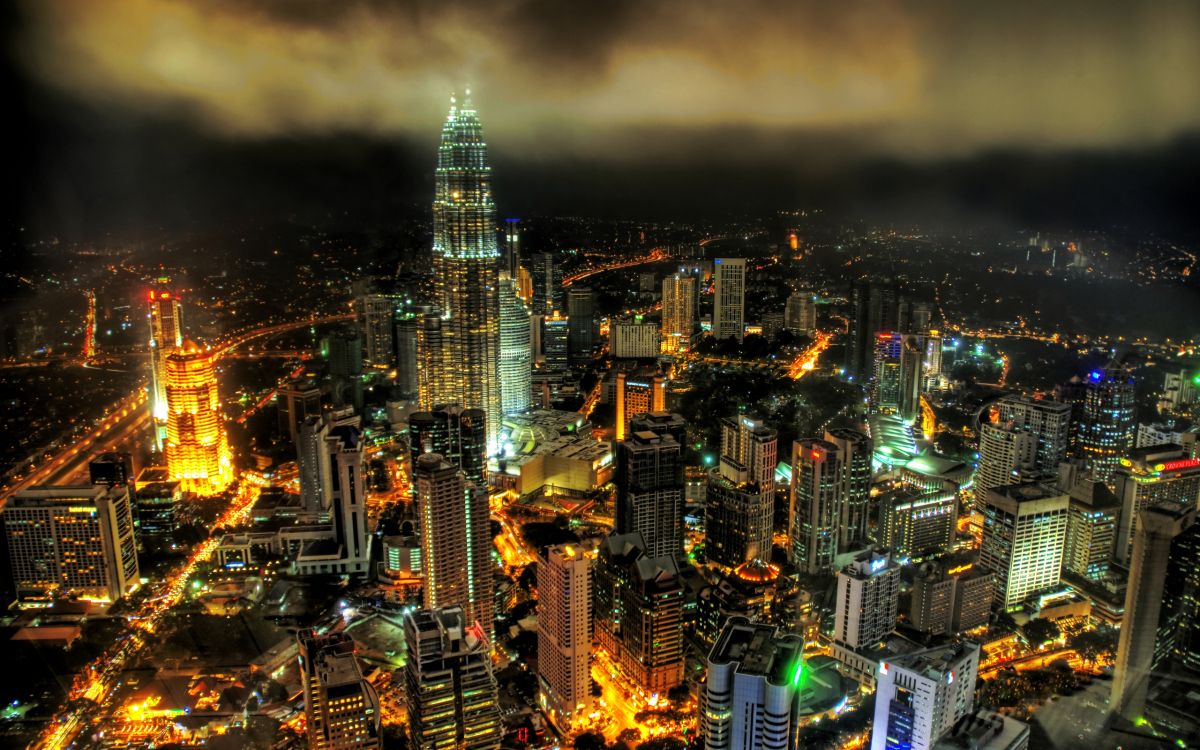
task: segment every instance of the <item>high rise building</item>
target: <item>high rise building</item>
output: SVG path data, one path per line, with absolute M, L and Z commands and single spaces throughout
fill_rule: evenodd
M 1037 439 L 1033 434 L 1008 425 L 986 422 L 981 425 L 979 436 L 979 462 L 974 481 L 975 506 L 978 511 L 984 507 L 989 490 L 1010 484 L 1019 470 L 1033 470 L 1037 453 Z
M 414 412 L 408 418 L 410 454 L 410 466 L 414 467 L 422 454 L 435 453 L 465 474 L 468 481 L 480 488 L 487 488 L 487 452 L 485 425 L 487 415 L 480 409 L 466 409 L 456 404 L 438 404 L 432 411 Z
M 507 273 L 514 281 L 518 278 L 521 265 L 521 255 L 520 246 L 521 234 L 519 218 L 505 218 L 503 260 L 501 267 L 501 273 Z
M 98 455 L 88 463 L 90 484 L 100 484 L 108 486 L 113 486 L 129 484 L 134 479 L 131 454 L 123 452 L 107 452 Z
M 989 490 L 982 511 L 984 518 L 983 534 L 978 565 L 984 569 L 995 573 L 995 601 L 1001 606 L 1011 610 L 1033 595 L 1045 591 L 1059 584 L 1066 534 L 1069 500 L 1067 494 L 1033 482 L 998 487 Z
M 1169 372 L 1164 375 L 1163 401 L 1170 410 L 1180 410 L 1200 400 L 1200 373 L 1192 373 L 1185 369 L 1177 372 Z
M 645 554 L 646 546 L 639 533 L 611 535 L 601 542 L 595 572 L 595 602 L 594 617 L 596 643 L 607 651 L 638 690 L 648 697 L 656 693 L 662 694 L 682 681 L 684 662 L 682 625 L 684 590 L 674 558 L 667 556 L 652 557 Z
M 378 696 L 373 686 L 364 678 L 356 656 L 354 641 L 348 633 L 341 632 L 318 635 L 314 630 L 302 630 L 297 633 L 297 640 L 301 679 L 303 687 L 308 746 L 314 750 L 371 750 L 381 748 L 381 719 Z
M 408 401 L 417 401 L 420 395 L 420 372 L 418 348 L 419 330 L 423 323 L 424 316 L 433 310 L 427 305 L 415 306 L 406 305 L 404 309 L 398 310 L 396 314 L 394 330 L 396 354 L 396 387 L 401 398 Z
M 1108 487 L 1099 481 L 1084 480 L 1067 489 L 1070 498 L 1063 564 L 1064 571 L 1095 581 L 1102 580 L 1107 574 L 1116 536 L 1121 506 L 1120 502 Z
M 793 448 L 789 514 L 789 561 L 803 572 L 811 574 L 831 571 L 837 554 L 841 520 L 846 497 L 845 471 L 839 446 L 826 440 L 806 439 L 795 442 Z
M 531 321 L 529 310 L 519 297 L 512 277 L 502 274 L 500 280 L 500 364 L 501 412 L 506 415 L 522 412 L 531 407 L 531 385 L 532 355 Z
M 334 539 L 338 546 L 337 554 L 322 562 L 326 567 L 319 572 L 348 575 L 368 573 L 370 557 L 370 540 L 366 502 L 366 487 L 363 469 L 363 443 L 359 428 L 354 424 L 340 424 L 334 418 L 308 417 L 300 428 L 297 462 L 303 508 L 311 512 L 328 513 L 334 528 Z
M 335 406 L 351 406 L 357 411 L 361 411 L 363 406 L 363 353 L 362 338 L 358 331 L 347 328 L 332 332 L 323 342 L 323 351 L 327 360 L 332 388 L 332 399 Z
M 857 556 L 855 560 L 837 573 L 837 589 L 833 639 L 836 644 L 852 649 L 870 648 L 880 642 L 895 628 L 898 611 L 900 584 L 900 567 L 886 551 L 868 551 Z
M 569 319 L 565 316 L 556 311 L 543 317 L 541 321 L 541 331 L 542 357 L 546 370 L 566 370 L 569 365 Z
M 925 347 L 919 336 L 903 335 L 901 339 L 899 396 L 897 413 L 907 422 L 914 422 L 920 416 L 922 387 L 924 380 L 924 357 Z
M 1179 567 L 1188 553 L 1196 553 L 1196 508 L 1172 503 L 1148 506 L 1140 511 L 1129 568 L 1130 572 L 1120 633 L 1109 706 L 1112 713 L 1133 721 L 1143 716 L 1152 673 L 1164 667 L 1163 661 L 1172 656 L 1173 639 L 1183 614 L 1196 615 L 1194 582 L 1189 586 L 1188 569 Z M 1186 564 L 1193 571 L 1196 563 L 1194 557 Z
M 463 407 L 485 411 L 489 454 L 497 450 L 501 412 L 500 408 L 499 357 L 500 342 L 499 263 L 490 170 L 482 126 L 469 97 L 460 109 L 453 100 L 442 133 L 435 176 L 435 197 L 433 207 L 433 253 L 438 289 L 438 301 L 443 317 L 444 370 L 440 374 Z
M 994 405 L 998 415 L 997 424 L 1033 435 L 1036 441 L 1036 446 L 1033 464 L 1037 471 L 1047 475 L 1054 475 L 1067 456 L 1070 446 L 1071 408 L 1069 404 L 1048 400 L 1037 400 L 1018 395 L 1008 395 Z
M 659 327 L 644 319 L 640 314 L 630 318 L 615 319 L 610 323 L 609 332 L 610 341 L 609 348 L 613 357 L 619 359 L 645 359 L 657 357 L 660 349 L 659 336 L 660 332 Z
M 407 656 L 404 672 L 404 690 L 408 721 L 409 746 L 416 750 L 499 750 L 503 735 L 497 682 L 492 671 L 488 637 L 484 629 L 458 606 L 438 609 L 410 612 L 403 618 Z
M 920 396 L 923 377 L 923 365 L 924 349 L 917 336 L 891 332 L 880 332 L 875 335 L 874 379 L 872 386 L 872 399 L 874 408 L 881 413 L 898 415 L 906 422 L 913 422 L 920 412 Z
M 152 396 L 151 405 L 153 416 L 158 424 L 165 425 L 169 416 L 166 394 L 167 375 L 166 370 L 166 355 L 183 344 L 182 315 L 180 297 L 167 288 L 168 279 L 159 279 L 155 289 L 149 292 L 149 314 L 151 334 L 150 339 Z M 161 444 L 162 430 L 155 434 Z
M 616 440 L 621 441 L 626 438 L 631 423 L 635 418 L 644 414 L 664 411 L 666 403 L 665 394 L 666 381 L 664 376 L 658 373 L 651 375 L 631 375 L 622 370 L 615 374 L 615 418 Z
M 435 404 L 454 402 L 458 397 L 454 392 L 451 381 L 444 377 L 447 349 L 442 317 L 437 311 L 431 308 L 418 316 L 416 331 L 417 382 L 418 390 L 417 400 L 420 407 L 426 410 L 432 410 Z
M 1087 467 L 1097 479 L 1108 483 L 1122 456 L 1126 456 L 1133 446 L 1135 427 L 1135 388 L 1130 370 L 1114 360 L 1101 370 L 1092 371 L 1087 377 L 1079 426 L 1079 451 Z
M 662 350 L 666 353 L 677 353 L 689 350 L 695 325 L 695 315 L 697 303 L 696 287 L 696 277 L 687 274 L 675 273 L 664 278 L 662 288 Z
M 846 364 L 847 375 L 860 381 L 872 374 L 872 360 L 876 335 L 881 332 L 909 330 L 908 316 L 904 312 L 908 307 L 907 301 L 894 287 L 872 283 L 866 280 L 858 280 L 852 287 L 850 294 L 849 327 Z
M 904 557 L 932 555 L 940 555 L 950 551 L 955 539 L 958 501 L 956 491 L 952 487 L 926 490 L 906 485 L 886 492 L 878 497 L 879 511 L 877 536 L 881 545 Z
M 1197 507 L 1200 503 L 1200 459 L 1189 457 L 1179 445 L 1163 445 L 1131 450 L 1122 457 L 1112 477 L 1117 498 L 1121 504 L 1120 518 L 1114 550 L 1114 559 L 1125 567 L 1129 566 L 1137 522 L 1141 509 L 1167 501 L 1185 507 Z
M 919 631 L 933 635 L 965 632 L 988 624 L 994 595 L 994 574 L 981 569 L 970 560 L 965 561 L 955 556 L 948 556 L 935 561 L 924 562 L 918 569 L 913 582 L 908 618 L 913 627 Z
M 761 748 L 779 749 L 796 747 L 803 717 L 800 712 L 805 677 L 804 642 L 802 637 L 792 634 L 782 634 L 770 625 L 752 623 L 748 618 L 737 616 L 728 619 L 707 658 L 707 676 L 700 697 L 700 736 L 706 750 L 746 750 Z
M 311 379 L 291 379 L 276 390 L 276 400 L 280 434 L 287 437 L 295 445 L 299 437 L 300 426 L 308 417 L 321 415 L 321 392 L 317 383 Z
M 854 542 L 866 539 L 868 534 L 870 493 L 873 473 L 872 463 L 873 445 L 871 438 L 857 430 L 849 428 L 834 428 L 826 431 L 823 440 L 837 447 L 840 459 L 842 489 L 841 516 L 839 527 L 839 549 L 848 549 Z
M 532 312 L 536 315 L 544 315 L 563 309 L 563 276 L 562 267 L 553 254 L 546 253 L 531 255 L 527 266 L 532 280 Z
M 567 310 L 569 334 L 568 348 L 571 365 L 583 365 L 590 361 L 595 343 L 597 324 L 595 309 L 596 295 L 590 287 L 572 285 L 567 292 Z
M 777 432 L 756 418 L 742 415 L 721 420 L 722 446 L 719 466 L 709 471 L 705 515 L 705 549 L 709 562 L 730 569 L 754 560 L 771 561 L 775 484 L 774 474 L 777 454 Z
M 623 534 L 638 533 L 642 539 L 641 548 L 647 556 L 674 558 L 683 553 L 683 496 L 684 488 L 682 446 L 668 430 L 639 429 L 617 444 L 615 480 L 617 500 L 615 524 L 617 532 Z
M 744 303 L 746 279 L 746 260 L 741 258 L 719 258 L 714 260 L 714 294 L 712 328 L 712 335 L 718 340 L 732 337 L 741 342 L 744 332 Z
M 184 491 L 204 495 L 212 495 L 223 491 L 233 479 L 232 463 L 225 432 L 212 353 L 189 341 L 166 355 L 166 392 L 168 411 L 165 451 L 170 479 L 181 482 Z
M 964 642 L 912 653 L 880 664 L 876 684 L 875 712 L 871 735 L 871 750 L 931 750 L 941 737 L 951 731 L 958 720 L 972 711 L 981 650 L 977 644 Z
M 784 315 L 784 328 L 795 333 L 807 336 L 811 336 L 816 330 L 816 308 L 814 296 L 811 292 L 804 290 L 792 291 L 786 301 Z
M 590 656 L 592 637 L 592 602 L 591 567 L 594 556 L 571 544 L 549 547 L 537 562 L 538 611 L 538 670 L 540 704 L 548 717 L 562 731 L 568 732 L 591 712 L 591 695 Z
M 139 586 L 139 572 L 129 486 L 82 485 L 78 486 L 41 486 L 17 492 L 8 498 L 2 514 L 10 566 L 18 598 L 23 601 L 47 601 L 55 598 L 75 597 L 115 601 L 134 591 Z
M 367 367 L 385 369 L 392 367 L 395 363 L 395 347 L 394 332 L 397 305 L 399 301 L 396 295 L 368 292 L 355 296 L 355 309 L 356 321 L 363 346 L 362 356 Z
M 435 453 L 424 453 L 414 463 L 412 480 L 415 486 L 421 538 L 424 603 L 427 608 L 461 607 L 467 622 L 480 624 L 484 632 L 490 634 L 492 629 L 493 567 L 491 555 L 490 513 L 485 492 L 470 482 L 460 470 Z

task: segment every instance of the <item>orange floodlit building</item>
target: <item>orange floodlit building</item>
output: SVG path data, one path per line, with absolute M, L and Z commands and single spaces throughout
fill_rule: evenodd
M 165 449 L 170 479 L 181 482 L 182 489 L 202 495 L 213 495 L 223 490 L 232 482 L 233 474 L 230 453 L 221 415 L 213 354 L 189 340 L 165 357 L 165 392 L 168 410 L 166 444 Z

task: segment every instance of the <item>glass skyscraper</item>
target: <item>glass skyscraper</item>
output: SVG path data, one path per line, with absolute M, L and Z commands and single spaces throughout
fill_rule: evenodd
M 443 130 L 439 150 L 433 211 L 433 254 L 446 351 L 443 378 L 451 391 L 460 395 L 462 406 L 486 411 L 489 452 L 496 449 L 501 414 L 499 377 L 500 317 L 498 275 L 500 258 L 495 228 L 495 208 L 492 197 L 486 144 L 479 118 L 468 97 L 461 108 L 453 99 Z
M 531 405 L 531 378 L 532 356 L 531 321 L 529 309 L 518 296 L 515 280 L 503 273 L 500 280 L 500 366 L 501 410 L 504 415 L 526 411 Z

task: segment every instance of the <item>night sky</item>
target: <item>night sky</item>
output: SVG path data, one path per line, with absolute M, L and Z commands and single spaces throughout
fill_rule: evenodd
M 18 105 L 11 222 L 30 234 L 88 241 L 100 235 L 300 220 L 402 221 L 430 200 L 435 143 L 450 93 L 470 84 L 491 144 L 499 209 L 507 215 L 568 214 L 654 219 L 721 218 L 811 205 L 891 222 L 984 222 L 1026 228 L 1126 227 L 1194 238 L 1200 164 L 1200 4 L 1189 2 L 742 2 L 620 0 L 602 3 L 250 0 L 28 0 L 9 12 L 6 80 Z

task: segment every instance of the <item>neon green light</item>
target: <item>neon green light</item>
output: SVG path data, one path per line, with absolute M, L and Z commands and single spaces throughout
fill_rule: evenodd
M 799 685 L 803 670 L 804 665 L 802 657 L 797 659 L 797 661 L 792 679 L 792 685 L 798 687 Z

